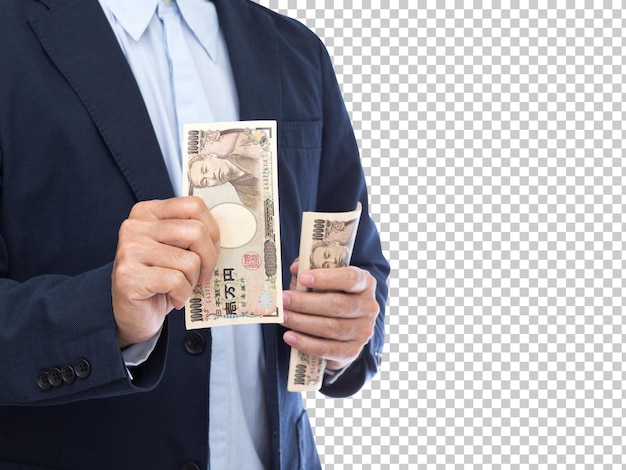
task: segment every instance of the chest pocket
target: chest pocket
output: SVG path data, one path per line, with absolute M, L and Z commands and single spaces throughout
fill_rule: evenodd
M 317 198 L 317 192 L 322 145 L 322 134 L 323 126 L 322 121 L 284 121 L 279 123 L 278 140 L 278 151 L 279 191 L 286 197 L 291 197 L 295 194 L 299 195 L 299 211 L 307 211 L 314 210 Z

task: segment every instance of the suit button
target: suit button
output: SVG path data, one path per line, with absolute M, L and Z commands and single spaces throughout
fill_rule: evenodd
M 71 384 L 75 382 L 76 376 L 75 372 L 72 366 L 66 364 L 60 369 L 63 381 L 68 384 Z
M 196 463 L 192 462 L 188 462 L 183 464 L 179 467 L 179 470 L 199 470 L 199 466 Z
M 54 387 L 57 387 L 63 384 L 63 380 L 61 372 L 61 370 L 55 367 L 48 370 L 48 380 L 50 384 Z
M 80 359 L 75 363 L 74 367 L 75 375 L 80 378 L 83 379 L 87 378 L 90 374 L 91 368 L 90 363 L 85 359 Z
M 187 333 L 184 339 L 184 344 L 185 348 L 190 354 L 197 355 L 203 352 L 205 348 L 205 342 L 203 336 L 197 333 L 190 332 L 192 333 Z
M 48 378 L 48 372 L 44 371 L 42 371 L 38 374 L 37 379 L 37 384 L 39 388 L 45 391 L 49 390 L 52 386 Z

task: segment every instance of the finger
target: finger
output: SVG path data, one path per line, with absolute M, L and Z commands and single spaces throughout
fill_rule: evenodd
M 351 293 L 360 293 L 369 289 L 375 291 L 375 278 L 367 271 L 354 266 L 329 269 L 315 269 L 303 272 L 298 279 L 304 287 L 316 290 L 328 290 L 341 291 Z
M 202 222 L 192 219 L 175 219 L 153 220 L 148 221 L 133 219 L 128 219 L 122 223 L 120 237 L 133 238 L 144 237 L 164 244 L 178 247 L 184 249 L 193 249 L 200 244 L 213 245 L 206 227 Z
M 303 292 L 290 290 L 283 292 L 283 307 L 289 311 L 288 318 L 291 318 L 293 313 L 300 313 L 325 317 L 354 318 L 361 316 L 362 300 L 360 296 L 338 292 Z
M 135 270 L 132 275 L 126 275 L 118 271 L 116 275 L 120 282 L 124 284 L 122 288 L 117 287 L 116 291 L 127 296 L 128 301 L 133 302 L 138 302 L 150 299 L 160 294 L 166 295 L 171 302 L 174 308 L 182 308 L 187 300 L 191 297 L 194 285 L 190 284 L 185 274 L 178 270 L 161 267 L 147 267 L 140 270 Z
M 218 250 L 210 237 L 204 224 L 194 219 L 182 220 L 167 219 L 154 222 L 151 224 L 149 236 L 158 242 L 167 246 L 176 247 L 194 253 L 199 258 L 198 269 L 198 278 L 202 284 L 207 282 L 210 278 L 217 261 L 218 254 Z M 176 252 L 172 252 L 172 254 L 182 258 L 183 254 Z
M 116 272 L 126 275 L 130 280 L 126 282 L 146 282 L 138 276 L 143 272 L 147 268 L 162 268 L 167 270 L 178 271 L 185 277 L 191 286 L 195 286 L 199 279 L 201 268 L 201 260 L 198 254 L 191 251 L 172 246 L 159 243 L 153 240 L 143 239 L 139 241 L 135 240 L 126 241 L 119 245 L 114 266 Z M 162 288 L 159 293 L 164 293 Z
M 291 276 L 296 276 L 298 272 L 299 266 L 299 258 L 296 258 L 292 263 L 290 266 L 290 273 L 293 275 Z
M 352 362 L 357 358 L 362 348 L 362 344 L 358 342 L 348 341 L 335 341 L 308 336 L 294 331 L 288 331 L 282 336 L 285 342 L 299 351 L 310 355 L 323 358 L 333 363 L 333 368 L 339 368 Z
M 162 268 L 144 267 L 129 274 L 123 269 L 114 269 L 112 280 L 112 296 L 113 310 L 117 327 L 118 342 L 123 346 L 143 341 L 153 336 L 162 325 L 165 317 L 173 308 L 182 308 L 186 301 L 191 295 L 192 289 L 185 276 L 179 271 Z
M 149 220 L 184 219 L 193 219 L 197 220 L 205 225 L 210 238 L 216 245 L 219 241 L 219 227 L 213 216 L 204 202 L 201 198 L 194 196 L 180 197 L 163 200 L 144 201 L 137 204 L 133 207 L 129 216 L 130 219 Z
M 194 196 L 178 197 L 160 200 L 143 201 L 136 204 L 130 212 L 134 217 L 148 219 L 190 218 L 202 218 L 204 213 L 210 213 L 206 205 L 201 198 Z
M 334 317 L 314 315 L 303 313 L 288 311 L 287 319 L 283 324 L 285 327 L 304 334 L 315 337 L 340 341 L 348 341 L 353 340 L 360 336 L 365 337 L 370 335 L 372 327 L 371 322 L 367 319 L 350 319 Z
M 375 290 L 376 282 L 373 276 L 366 290 L 356 293 L 350 293 L 338 291 L 321 291 L 303 292 L 295 290 L 283 291 L 283 304 L 284 308 L 292 311 L 330 317 L 337 317 L 350 318 L 365 317 L 374 318 L 378 315 L 380 307 L 376 299 Z M 317 271 L 333 271 L 338 269 L 321 269 Z
M 291 276 L 289 288 L 291 290 L 296 290 L 297 288 L 297 274 L 299 267 L 299 262 L 297 258 L 290 266 L 289 271 L 290 269 Z
M 219 253 L 219 229 L 215 221 L 202 200 L 196 197 L 170 199 L 163 201 L 151 201 L 137 204 L 131 212 L 131 216 L 123 223 L 120 229 L 120 241 L 128 239 L 136 239 L 143 236 L 166 245 L 170 245 L 193 251 L 201 258 L 199 277 L 201 284 L 209 281 Z

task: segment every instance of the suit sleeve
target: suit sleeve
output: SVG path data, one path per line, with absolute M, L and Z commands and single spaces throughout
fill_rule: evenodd
M 368 193 L 358 147 L 351 124 L 330 59 L 324 47 L 320 45 L 322 69 L 324 112 L 323 143 L 318 192 L 317 211 L 352 211 L 360 200 L 363 210 L 350 263 L 368 271 L 375 277 L 377 283 L 376 296 L 380 309 L 376 322 L 374 334 L 356 361 L 347 368 L 338 378 L 322 388 L 322 393 L 334 397 L 344 397 L 356 393 L 378 370 L 381 361 L 385 336 L 385 309 L 388 293 L 387 280 L 389 273 L 389 265 L 382 252 L 378 231 L 369 214 Z
M 150 359 L 135 381 L 131 380 L 117 344 L 110 295 L 111 264 L 76 276 L 48 275 L 38 276 L 22 283 L 5 278 L 0 278 L 0 365 L 0 406 L 12 405 L 55 404 L 131 393 L 151 388 L 160 378 L 162 367 L 150 367 L 155 363 L 162 363 L 166 345 L 165 331 Z M 5 273 L 8 259 L 6 247 L 0 238 L 0 266 Z

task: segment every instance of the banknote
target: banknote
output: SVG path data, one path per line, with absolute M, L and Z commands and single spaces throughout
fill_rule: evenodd
M 298 280 L 301 273 L 314 268 L 335 268 L 349 265 L 362 208 L 359 202 L 355 211 L 339 213 L 305 212 L 303 215 L 299 256 L 299 267 L 297 276 Z M 288 390 L 294 392 L 319 390 L 322 384 L 326 362 L 323 358 L 316 357 L 291 348 L 288 381 Z M 308 290 L 297 281 L 296 289 L 302 291 Z
M 221 249 L 210 283 L 197 285 L 185 309 L 186 329 L 196 329 L 217 326 L 256 323 L 281 323 L 283 319 L 277 171 L 276 121 L 244 121 L 221 123 L 189 124 L 184 126 L 183 171 L 183 193 L 202 197 L 219 225 Z

